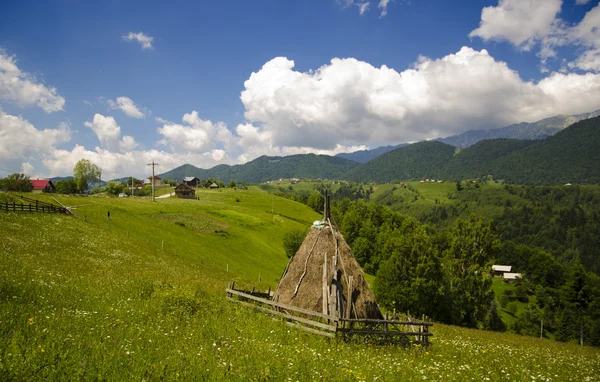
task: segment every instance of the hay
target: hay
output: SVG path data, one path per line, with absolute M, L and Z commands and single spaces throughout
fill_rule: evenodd
M 291 259 L 277 287 L 274 297 L 278 302 L 338 317 L 349 318 L 364 318 L 381 319 L 382 316 L 373 294 L 364 278 L 361 267 L 351 254 L 351 250 L 340 233 L 331 224 L 320 230 L 316 228 L 312 228 L 296 254 Z M 352 302 L 351 309 L 348 313 L 348 301 Z M 324 275 L 324 267 L 327 262 L 327 271 Z M 348 288 L 352 277 L 352 283 L 351 290 Z M 326 282 L 326 293 L 322 285 Z M 341 300 L 341 304 L 336 304 L 336 300 Z M 329 299 L 324 304 L 324 298 Z

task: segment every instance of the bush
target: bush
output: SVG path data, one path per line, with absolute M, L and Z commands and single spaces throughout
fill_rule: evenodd
M 510 314 L 514 316 L 515 316 L 518 310 L 518 307 L 516 302 L 512 302 L 507 305 L 505 310 Z
M 283 242 L 284 249 L 288 258 L 293 257 L 299 249 L 307 234 L 307 231 L 299 230 L 292 230 L 285 233 L 284 237 Z

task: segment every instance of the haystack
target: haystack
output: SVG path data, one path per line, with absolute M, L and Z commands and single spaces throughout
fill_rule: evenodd
M 273 298 L 280 303 L 289 305 L 340 318 L 365 319 L 381 319 L 382 315 L 373 294 L 364 278 L 362 270 L 360 266 L 353 256 L 350 248 L 337 228 L 331 221 L 329 214 L 329 200 L 326 195 L 324 219 L 314 224 L 298 251 L 290 260 L 278 285 Z

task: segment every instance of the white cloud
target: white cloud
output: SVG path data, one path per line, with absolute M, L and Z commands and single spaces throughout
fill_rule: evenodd
M 569 30 L 569 38 L 575 42 L 587 48 L 587 50 L 583 52 L 571 66 L 584 70 L 600 72 L 600 4 L 588 11 L 581 22 Z
M 126 152 L 131 151 L 134 149 L 139 146 L 139 145 L 132 136 L 123 136 L 122 140 L 119 143 L 119 144 L 121 151 Z
M 227 150 L 230 150 L 235 142 L 235 139 L 224 123 L 220 122 L 213 123 L 209 120 L 203 120 L 199 117 L 197 112 L 193 111 L 192 113 L 183 115 L 182 121 L 186 123 L 185 125 L 170 123 L 166 123 L 156 131 L 164 137 L 159 144 L 170 146 L 173 151 L 188 151 L 196 153 L 205 152 L 218 146 L 221 146 Z
M 562 0 L 499 0 L 498 6 L 491 6 L 483 8 L 481 15 L 481 19 L 480 26 L 469 34 L 470 37 L 479 37 L 485 40 L 505 40 L 510 42 L 524 50 L 529 50 L 535 43 L 551 33 L 557 14 L 560 12 Z
M 103 148 L 113 151 L 127 152 L 132 150 L 139 146 L 139 145 L 132 136 L 124 136 L 121 140 L 121 129 L 114 118 L 109 116 L 104 116 L 100 114 L 95 114 L 93 120 L 84 123 L 85 126 L 93 130 Z
M 133 100 L 127 97 L 118 97 L 115 101 L 109 100 L 108 101 L 109 106 L 113 109 L 119 109 L 129 116 L 133 118 L 141 119 L 145 117 L 145 113 L 140 110 L 133 101 Z
M 137 41 L 142 47 L 142 49 L 152 49 L 153 47 L 152 43 L 153 43 L 154 38 L 150 36 L 146 35 L 142 32 L 135 33 L 133 32 L 129 32 L 129 34 L 123 36 L 123 39 L 127 41 Z
M 38 130 L 30 123 L 19 116 L 13 116 L 0 111 L 0 167 L 16 172 L 20 171 L 29 175 L 33 175 L 33 166 L 30 162 L 35 162 L 52 154 L 56 145 L 70 141 L 71 137 L 71 131 L 68 123 L 63 122 L 55 129 L 50 129 Z
M 15 56 L 8 56 L 4 50 L 0 49 L 0 100 L 8 101 L 16 104 L 22 107 L 36 105 L 48 113 L 63 110 L 65 99 L 57 94 L 56 89 L 40 83 L 30 74 L 23 72 L 18 68 Z
M 577 25 L 570 25 L 558 17 L 563 0 L 499 0 L 498 6 L 485 7 L 482 11 L 480 27 L 470 33 L 469 37 L 479 37 L 486 41 L 491 40 L 508 41 L 520 49 L 526 51 L 530 50 L 539 42 L 540 50 L 537 55 L 541 58 L 541 72 L 550 72 L 546 65 L 549 58 L 557 58 L 557 48 L 564 46 L 579 46 L 581 52 L 578 58 L 568 64 L 567 68 L 600 72 L 600 4 L 586 13 L 583 19 Z M 584 4 L 588 2 L 580 1 L 576 4 Z
M 377 7 L 381 9 L 381 12 L 380 17 L 385 17 L 387 14 L 387 8 L 390 0 L 380 0 L 380 1 Z
M 347 8 L 352 6 L 356 6 L 359 10 L 359 14 L 362 15 L 367 11 L 370 5 L 369 1 L 344 0 L 336 0 L 337 3 L 343 7 L 341 8 Z
M 504 62 L 495 61 L 486 50 L 478 51 L 464 46 L 459 52 L 434 60 L 422 56 L 413 68 L 400 72 L 385 66 L 379 68 L 355 59 L 332 59 L 331 63 L 308 73 L 294 71 L 294 62 L 281 56 L 268 62 L 257 72 L 251 74 L 241 95 L 246 117 L 250 123 L 239 125 L 236 131 L 240 138 L 240 144 L 245 148 L 262 145 L 262 150 L 285 151 L 280 147 L 307 148 L 314 150 L 334 150 L 339 144 L 343 147 L 374 143 L 408 142 L 456 134 L 470 129 L 499 127 L 522 121 L 534 121 L 561 113 L 570 114 L 600 109 L 600 76 L 553 73 L 540 83 L 526 82 Z
M 34 166 L 28 162 L 24 162 L 21 166 L 21 173 L 27 175 L 27 176 L 31 176 L 33 174 Z
M 68 123 L 61 123 L 57 129 L 50 129 L 38 130 L 30 123 L 19 116 L 13 116 L 0 111 L 0 158 L 5 159 L 18 159 L 35 158 L 50 152 L 58 144 L 68 142 L 71 138 L 71 133 Z
M 121 134 L 121 129 L 118 125 L 113 117 L 107 117 L 100 114 L 95 114 L 92 122 L 85 122 L 85 126 L 93 130 L 97 137 L 103 147 L 114 150 L 119 147 L 119 141 Z

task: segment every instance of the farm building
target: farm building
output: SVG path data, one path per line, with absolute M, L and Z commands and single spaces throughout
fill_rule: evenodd
M 522 274 L 520 273 L 504 273 L 503 277 L 503 281 L 508 282 L 519 282 L 522 278 Z
M 209 188 L 214 189 L 219 188 L 219 187 L 216 183 L 212 183 L 209 187 Z
M 154 182 L 154 187 L 157 187 L 161 186 L 161 178 L 157 176 L 152 177 L 151 175 L 149 178 L 144 181 L 144 184 L 147 185 L 152 185 L 152 182 Z
M 492 265 L 492 270 L 495 276 L 502 276 L 503 274 L 507 272 L 511 272 L 512 266 L 506 265 Z
M 31 180 L 33 187 L 32 192 L 41 193 L 54 193 L 55 191 L 55 187 L 51 180 L 41 180 L 37 179 L 39 180 Z
M 194 199 L 195 197 L 195 190 L 190 186 L 185 183 L 182 183 L 175 187 L 175 193 L 177 198 L 181 198 Z
M 184 177 L 182 183 L 186 184 L 191 187 L 195 187 L 194 188 L 198 187 L 201 182 L 197 177 Z

